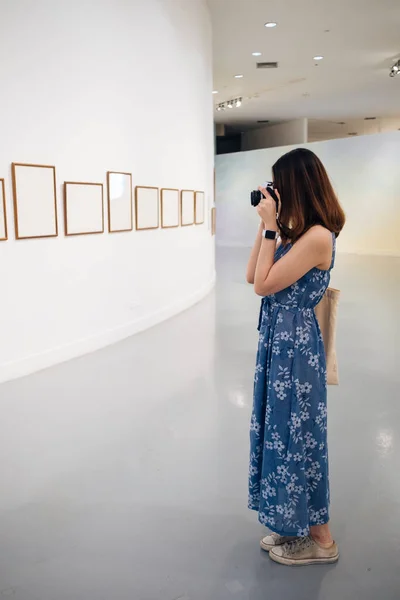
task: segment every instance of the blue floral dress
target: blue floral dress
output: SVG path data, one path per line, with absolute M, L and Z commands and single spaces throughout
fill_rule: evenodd
M 258 511 L 260 522 L 276 533 L 287 536 L 307 536 L 312 525 L 326 524 L 329 520 L 329 486 L 327 432 L 327 394 L 325 353 L 321 333 L 313 310 L 323 296 L 330 282 L 330 274 L 335 262 L 336 240 L 333 234 L 333 252 L 330 270 L 324 271 L 314 268 L 289 288 L 262 300 L 259 323 L 259 341 L 254 386 L 254 401 L 250 429 L 249 508 Z M 291 248 L 291 244 L 277 249 L 275 261 L 283 257 Z

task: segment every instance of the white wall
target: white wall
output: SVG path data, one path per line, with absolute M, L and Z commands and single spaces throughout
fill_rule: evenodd
M 358 136 L 365 135 L 383 133 L 400 130 L 400 116 L 398 117 L 379 117 L 373 120 L 365 119 L 349 119 L 341 123 L 329 120 L 319 119 L 308 119 L 308 141 L 311 142 L 321 141 L 330 139 L 347 138 L 351 132 L 355 132 Z
M 302 145 L 314 151 L 324 163 L 347 215 L 347 224 L 339 239 L 338 251 L 350 253 L 394 255 L 400 255 L 400 171 L 399 167 L 400 145 L 400 132 L 396 132 L 346 139 L 333 140 Z M 293 147 L 284 147 L 216 156 L 217 208 L 217 243 L 226 246 L 252 246 L 258 222 L 256 212 L 250 205 L 249 193 L 271 177 L 271 168 L 275 161 Z
M 267 126 L 247 131 L 242 134 L 242 150 L 244 151 L 295 144 L 305 144 L 308 140 L 308 119 L 302 118 L 277 124 L 267 125 Z
M 139 0 L 128 2 L 110 0 L 59 2 L 52 0 L 2 0 L 0 24 L 0 55 L 7 58 L 2 63 L 0 109 L 2 141 L 0 148 L 0 177 L 6 177 L 10 241 L 0 243 L 2 293 L 0 308 L 0 380 L 15 377 L 105 345 L 147 327 L 188 307 L 209 292 L 214 280 L 214 249 L 209 227 L 208 208 L 213 188 L 213 116 L 212 97 L 211 30 L 206 0 Z M 196 227 L 67 238 L 63 237 L 62 184 L 65 180 L 105 183 L 107 169 L 133 172 L 133 184 L 205 190 L 207 202 L 207 224 Z M 14 241 L 10 167 L 12 161 L 56 165 L 60 236 L 53 239 Z

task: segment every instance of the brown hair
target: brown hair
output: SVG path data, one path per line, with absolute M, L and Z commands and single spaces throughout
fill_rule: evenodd
M 272 167 L 274 184 L 280 194 L 281 202 L 281 208 L 279 223 L 283 243 L 295 242 L 314 225 L 321 225 L 338 236 L 345 224 L 345 216 L 322 162 L 312 151 L 300 147 L 282 156 Z

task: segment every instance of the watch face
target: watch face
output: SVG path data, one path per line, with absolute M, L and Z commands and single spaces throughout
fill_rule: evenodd
M 266 231 L 265 229 L 264 234 L 265 239 L 275 240 L 277 236 L 277 233 L 273 231 L 267 230 Z

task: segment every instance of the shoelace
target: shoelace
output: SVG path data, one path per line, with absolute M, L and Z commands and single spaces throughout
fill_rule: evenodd
M 285 552 L 289 555 L 293 555 L 298 553 L 304 549 L 309 548 L 313 545 L 313 541 L 309 536 L 304 538 L 299 538 L 291 542 L 284 544 L 284 548 Z

